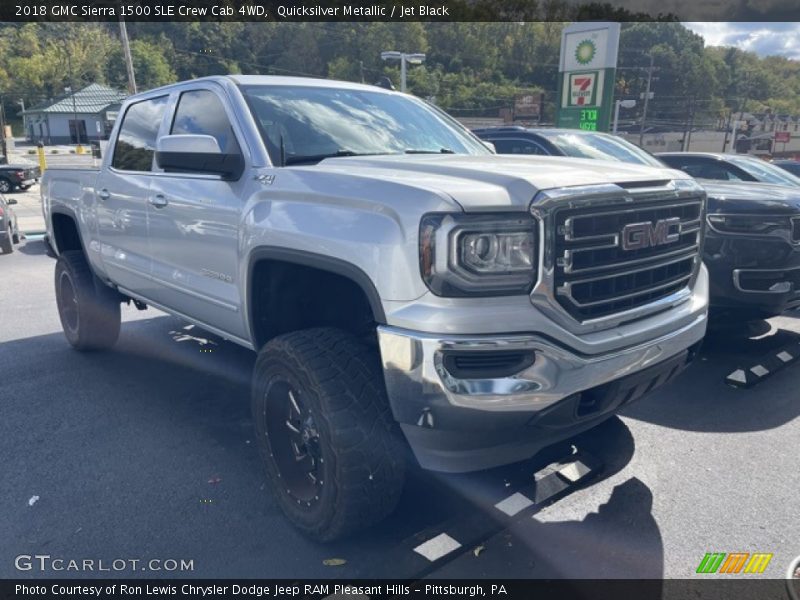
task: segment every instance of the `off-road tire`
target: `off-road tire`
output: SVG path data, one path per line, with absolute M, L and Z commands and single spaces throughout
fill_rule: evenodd
M 380 521 L 394 510 L 401 494 L 405 476 L 406 448 L 390 410 L 377 353 L 348 333 L 334 328 L 315 328 L 288 333 L 272 339 L 259 353 L 253 375 L 251 404 L 259 450 L 277 503 L 292 523 L 305 534 L 319 541 L 328 541 L 343 537 Z M 270 435 L 269 419 L 280 407 L 273 394 L 278 385 L 293 390 L 312 420 L 319 457 L 317 466 L 320 485 L 315 482 L 311 497 L 301 500 L 287 489 L 288 474 L 279 467 L 277 435 Z
M 55 283 L 57 304 L 59 315 L 66 338 L 73 347 L 80 351 L 105 349 L 114 345 L 119 335 L 121 318 L 119 298 L 114 291 L 97 281 L 82 251 L 64 251 L 58 258 L 55 270 Z
M 9 254 L 14 251 L 13 244 L 13 240 L 11 227 L 10 224 L 5 235 L 0 242 L 0 250 L 5 254 Z

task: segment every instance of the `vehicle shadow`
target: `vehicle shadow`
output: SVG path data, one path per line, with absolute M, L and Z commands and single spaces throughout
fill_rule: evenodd
M 36 239 L 34 240 L 25 240 L 18 246 L 15 249 L 20 252 L 27 255 L 46 255 L 47 253 L 46 247 L 44 241 L 40 239 Z
M 761 322 L 754 325 L 748 335 L 731 331 L 709 331 L 697 361 L 672 383 L 622 411 L 624 416 L 672 428 L 702 432 L 741 432 L 773 429 L 800 416 L 800 404 L 796 400 L 796 382 L 800 363 L 791 364 L 748 389 L 734 388 L 724 382 L 725 377 L 738 368 L 749 369 L 765 356 L 789 343 L 800 341 L 800 333 L 777 326 L 775 322 Z
M 515 522 L 509 529 L 498 534 L 484 544 L 484 551 L 477 556 L 468 553 L 432 574 L 436 578 L 461 578 L 466 572 L 471 578 L 570 580 L 562 591 L 570 591 L 569 598 L 603 599 L 618 598 L 620 590 L 605 589 L 600 579 L 633 579 L 642 580 L 636 590 L 638 598 L 661 599 L 664 568 L 664 548 L 660 529 L 652 513 L 653 497 L 651 490 L 638 478 L 633 477 L 615 486 L 606 502 L 580 520 L 550 521 L 546 511 Z
M 72 351 L 61 332 L 0 343 L 0 364 L 16 375 L 3 385 L 4 420 L 0 423 L 0 453 L 7 468 L 0 503 L 0 539 L 17 540 L 0 548 L 0 577 L 60 577 L 65 573 L 21 573 L 13 570 L 13 556 L 34 550 L 63 555 L 103 557 L 140 556 L 144 547 L 153 556 L 191 558 L 197 566 L 193 572 L 169 574 L 190 577 L 348 577 L 359 571 L 381 553 L 416 533 L 464 510 L 496 510 L 486 503 L 491 494 L 506 493 L 505 482 L 530 483 L 534 472 L 555 458 L 562 458 L 565 446 L 549 450 L 525 462 L 468 476 L 442 476 L 412 468 L 398 509 L 385 522 L 361 534 L 332 544 L 318 544 L 303 537 L 289 524 L 271 498 L 253 437 L 249 403 L 249 381 L 256 354 L 167 315 L 124 322 L 120 340 L 110 352 L 81 353 Z M 634 449 L 631 434 L 620 420 L 615 418 L 570 442 L 602 459 L 610 467 L 602 476 L 613 473 L 629 461 Z M 349 562 L 333 571 L 322 560 L 341 556 Z M 146 577 L 154 574 L 122 572 L 111 575 Z M 27 502 L 33 494 L 41 497 L 34 510 Z M 67 574 L 76 577 L 93 577 L 89 572 Z

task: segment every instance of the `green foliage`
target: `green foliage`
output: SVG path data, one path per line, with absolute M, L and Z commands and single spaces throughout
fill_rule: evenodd
M 523 93 L 547 93 L 547 115 L 552 116 L 558 71 L 560 35 L 565 22 L 576 18 L 575 10 L 562 0 L 471 0 L 454 0 L 453 6 L 470 6 L 475 14 L 516 16 L 521 18 L 505 22 L 459 22 L 223 23 L 201 22 L 127 23 L 138 89 L 146 89 L 189 78 L 226 73 L 246 73 L 326 77 L 372 83 L 387 75 L 399 88 L 399 65 L 380 60 L 380 51 L 426 52 L 426 64 L 408 68 L 408 90 L 458 114 L 493 115 Z M 651 88 L 655 95 L 648 108 L 648 121 L 670 125 L 684 123 L 690 106 L 697 110 L 699 121 L 715 122 L 732 111 L 767 111 L 784 114 L 800 115 L 800 62 L 778 57 L 763 58 L 735 49 L 706 47 L 703 39 L 666 15 L 661 22 L 624 22 L 622 31 L 616 97 L 639 98 L 645 89 L 651 56 L 654 68 Z M 19 99 L 29 106 L 62 94 L 65 87 L 82 87 L 94 81 L 125 89 L 127 81 L 117 23 L 0 23 L 0 90 L 10 117 L 16 112 Z M 631 19 L 631 14 L 602 3 L 582 6 L 580 17 Z M 625 116 L 632 119 L 641 110 L 640 105 Z

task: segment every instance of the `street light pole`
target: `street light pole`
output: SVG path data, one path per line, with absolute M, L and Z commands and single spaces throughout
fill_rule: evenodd
M 400 61 L 401 73 L 401 92 L 406 92 L 407 86 L 407 64 L 417 65 L 422 64 L 425 60 L 427 56 L 423 53 L 404 53 L 396 51 L 385 51 L 380 53 L 383 61 L 396 60 Z
M 615 103 L 614 119 L 613 121 L 612 134 L 615 135 L 617 134 L 619 115 L 620 107 L 623 107 L 627 109 L 636 107 L 636 100 L 624 100 L 618 99 Z

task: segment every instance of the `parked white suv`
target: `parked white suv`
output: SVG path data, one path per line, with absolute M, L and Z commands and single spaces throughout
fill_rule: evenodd
M 378 521 L 393 509 L 403 486 L 406 441 L 423 468 L 466 472 L 524 459 L 545 446 L 600 423 L 624 405 L 671 379 L 690 361 L 706 327 L 708 280 L 699 256 L 705 196 L 694 180 L 675 171 L 588 160 L 493 155 L 478 139 L 441 111 L 414 97 L 370 86 L 324 80 L 232 75 L 194 80 L 132 96 L 124 104 L 99 170 L 47 170 L 42 184 L 48 237 L 58 256 L 55 279 L 58 307 L 67 340 L 81 351 L 112 346 L 120 330 L 120 301 L 155 306 L 259 353 L 252 384 L 253 417 L 264 462 L 279 504 L 297 527 L 319 539 L 331 539 Z

